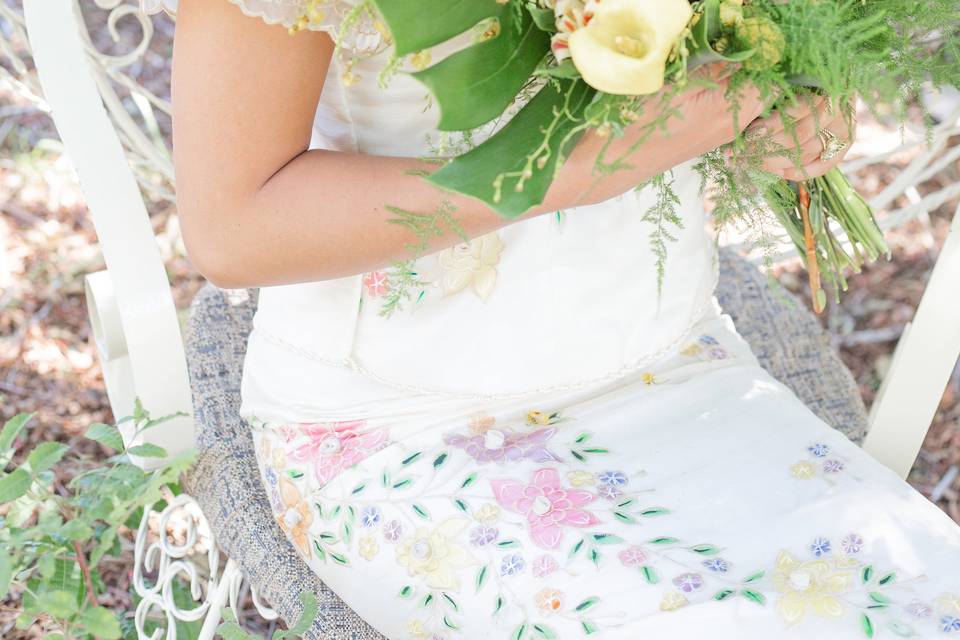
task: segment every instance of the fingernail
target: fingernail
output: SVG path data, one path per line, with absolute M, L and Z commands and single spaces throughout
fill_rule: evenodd
M 752 138 L 759 137 L 763 137 L 768 134 L 768 130 L 766 126 L 762 125 L 752 125 L 747 128 L 747 135 Z

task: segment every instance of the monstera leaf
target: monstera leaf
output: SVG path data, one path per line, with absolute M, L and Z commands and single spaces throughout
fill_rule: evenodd
M 515 218 L 534 206 L 542 203 L 554 176 L 560 156 L 568 152 L 580 135 L 567 136 L 581 120 L 585 109 L 596 92 L 581 80 L 560 80 L 545 85 L 503 129 L 479 146 L 460 156 L 432 174 L 427 180 L 440 187 L 475 197 L 485 202 L 504 218 Z M 543 144 L 547 146 L 546 161 L 541 167 L 534 164 L 532 175 L 526 180 L 522 191 L 516 191 L 516 185 L 529 155 Z M 559 118 L 545 142 L 544 130 L 555 118 Z M 497 198 L 496 180 L 501 174 L 505 175 Z
M 537 27 L 527 10 L 518 11 L 514 5 L 493 0 L 374 0 L 395 41 L 395 54 L 400 55 L 439 45 L 477 25 L 482 19 L 495 18 L 500 24 L 495 36 L 472 45 L 413 75 L 427 86 L 436 100 L 441 113 L 438 129 L 448 131 L 460 131 L 477 127 L 501 115 L 527 81 L 535 68 L 549 50 L 549 35 Z

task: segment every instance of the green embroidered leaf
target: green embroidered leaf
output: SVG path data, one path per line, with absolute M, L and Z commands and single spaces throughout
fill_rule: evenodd
M 586 462 L 586 458 L 580 453 L 574 450 L 571 450 L 570 453 L 577 459 L 582 462 Z M 481 196 L 477 196 L 481 198 L 483 197 Z M 518 215 L 520 214 L 515 214 Z
M 325 562 L 327 558 L 326 552 L 320 544 L 314 539 L 314 549 L 317 556 L 321 561 Z
M 451 596 L 445 592 L 441 595 L 447 603 L 452 607 L 455 612 L 459 612 L 459 606 L 452 596 Z
M 413 480 L 409 478 L 405 478 L 394 483 L 393 486 L 394 489 L 401 489 L 406 487 L 412 484 Z
M 659 537 L 648 540 L 649 543 L 658 545 L 673 544 L 679 542 L 678 538 L 670 537 Z
M 891 602 L 890 598 L 883 594 L 878 592 L 870 592 L 868 595 L 870 599 L 879 604 L 886 606 L 890 604 Z
M 451 629 L 455 630 L 459 628 L 457 626 L 448 616 L 444 616 L 443 621 L 444 625 Z
M 456 507 L 460 510 L 465 513 L 469 513 L 469 505 L 463 500 L 458 498 L 453 500 Z
M 655 507 L 657 508 L 651 508 L 641 511 L 641 515 L 647 517 L 653 517 L 657 516 L 670 514 L 669 510 L 665 508 Z
M 691 547 L 691 550 L 699 554 L 704 555 L 714 555 L 719 553 L 720 549 L 712 545 L 706 544 L 694 545 L 696 546 Z
M 429 519 L 430 517 L 428 512 L 425 508 L 418 504 L 412 504 L 411 507 L 415 512 L 419 516 L 424 519 Z
M 514 640 L 521 640 L 525 635 L 527 627 L 525 623 L 518 626 L 515 630 L 511 637 Z
M 761 570 L 751 575 L 744 580 L 745 583 L 753 582 L 759 580 L 765 576 L 765 571 Z
M 897 621 L 889 621 L 888 624 L 889 628 L 896 634 L 901 637 L 913 637 L 915 633 L 914 629 L 910 626 L 904 623 Z
M 509 539 L 497 543 L 496 547 L 503 548 L 512 548 L 520 546 L 518 542 L 514 539 Z
M 341 505 L 336 505 L 330 514 L 330 519 L 334 519 L 340 514 L 341 510 Z
M 618 511 L 614 511 L 614 517 L 623 522 L 629 524 L 634 524 L 637 522 L 636 518 L 632 515 L 624 512 Z
M 584 443 L 592 437 L 591 434 L 587 433 L 582 433 L 575 439 L 575 443 L 580 444 Z
M 594 542 L 602 545 L 617 544 L 623 543 L 624 539 L 618 536 L 613 534 L 603 533 L 593 534 L 593 538 Z
M 537 623 L 532 625 L 535 636 L 544 640 L 555 640 L 557 637 L 556 633 L 549 627 L 541 623 Z
M 599 563 L 601 555 L 597 549 L 591 549 L 589 554 L 591 559 L 595 565 L 599 567 Z
M 401 466 L 408 466 L 414 462 L 422 456 L 422 452 L 417 452 L 412 454 L 403 460 L 402 459 Z
M 867 565 L 869 566 L 864 567 L 861 573 L 861 578 L 863 583 L 867 583 L 871 580 L 874 571 L 872 565 Z
M 433 462 L 433 466 L 436 470 L 443 465 L 449 455 L 445 452 L 437 456 L 437 457 Z
M 354 488 L 351 493 L 352 495 L 356 495 L 362 492 L 366 487 L 366 483 L 362 482 L 355 487 Z
M 726 589 L 718 592 L 713 596 L 713 599 L 719 601 L 725 600 L 735 593 L 733 590 Z
M 615 505 L 619 508 L 625 508 L 630 506 L 634 504 L 635 500 L 631 498 L 629 498 Z
M 596 633 L 598 629 L 597 625 L 591 621 L 587 620 L 582 620 L 581 625 L 585 634 L 590 635 Z
M 599 598 L 591 597 L 579 603 L 575 608 L 575 612 L 581 612 L 586 610 L 593 606 L 599 602 Z
M 291 469 L 287 471 L 288 475 L 291 479 L 298 479 L 303 477 L 304 476 L 303 472 L 300 471 L 295 469 Z
M 875 628 L 873 622 L 870 617 L 866 614 L 861 614 L 861 627 L 864 634 L 867 638 L 873 638 L 875 635 Z
M 878 580 L 878 584 L 883 585 L 893 582 L 896 578 L 896 572 L 890 572 L 882 577 Z
M 352 528 L 349 522 L 344 521 L 341 526 L 341 537 L 344 543 L 345 544 L 349 545 L 351 540 L 352 534 Z
M 374 0 L 376 6 L 391 32 L 395 45 L 395 55 L 402 56 L 438 45 L 466 31 L 484 19 L 499 15 L 504 7 L 495 0 Z M 424 15 L 430 15 L 430 20 L 424 20 Z
M 501 116 L 527 82 L 536 67 L 549 49 L 550 36 L 537 28 L 528 12 L 515 10 L 510 4 L 501 4 L 495 17 L 500 21 L 498 33 L 493 37 L 457 52 L 426 69 L 411 74 L 430 89 L 440 109 L 440 120 L 436 128 L 443 131 L 455 131 L 472 129 Z M 418 7 L 421 16 L 418 25 L 428 22 L 422 20 L 423 6 Z
M 433 601 L 434 597 L 432 594 L 427 594 L 421 603 L 421 607 L 427 607 Z
M 650 584 L 655 584 L 659 582 L 659 575 L 657 571 L 652 567 L 645 565 L 640 567 L 640 569 L 646 581 Z
M 575 543 L 570 552 L 568 557 L 573 558 L 579 551 L 584 545 L 585 539 L 581 539 L 576 543 Z
M 429 176 L 428 181 L 442 188 L 475 197 L 485 202 L 502 216 L 514 218 L 543 201 L 559 165 L 560 157 L 565 155 L 579 139 L 579 133 L 573 133 L 595 92 L 586 83 L 561 80 L 544 86 L 508 124 L 481 145 L 456 158 Z M 530 171 L 521 191 L 516 190 L 526 169 Z M 572 449 L 571 454 L 581 462 L 586 457 Z M 546 141 L 544 131 L 550 132 Z
M 475 580 L 476 592 L 481 591 L 487 580 L 488 576 L 488 566 L 484 564 L 478 571 Z
M 469 486 L 475 481 L 477 477 L 476 473 L 472 473 L 467 476 L 464 480 L 461 485 L 461 489 Z
M 504 599 L 503 601 L 502 595 L 498 595 L 495 605 L 494 614 L 495 615 L 501 610 L 504 604 Z
M 746 598 L 760 605 L 766 605 L 766 597 L 762 594 L 756 591 L 749 589 L 744 589 L 739 592 Z
M 407 585 L 402 587 L 399 593 L 399 597 L 406 599 L 411 597 L 414 592 L 413 587 Z
M 388 487 L 390 484 L 390 476 L 388 470 L 384 469 L 381 476 L 381 482 L 383 487 Z
M 584 452 L 594 454 L 602 454 L 609 453 L 609 450 L 605 448 L 588 448 L 583 450 Z

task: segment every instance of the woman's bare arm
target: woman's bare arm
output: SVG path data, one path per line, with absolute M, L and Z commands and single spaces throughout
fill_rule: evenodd
M 476 199 L 442 192 L 409 171 L 436 168 L 418 160 L 308 149 L 314 114 L 334 47 L 325 33 L 305 31 L 291 37 L 285 29 L 246 16 L 225 0 L 181 0 L 175 41 L 172 85 L 177 198 L 186 248 L 199 271 L 218 286 L 233 288 L 275 285 L 329 279 L 364 272 L 413 256 L 406 245 L 417 240 L 411 230 L 387 222 L 395 216 L 386 205 L 423 213 L 433 212 L 444 200 L 453 205 L 459 226 L 472 238 L 509 223 Z M 671 131 L 649 139 L 629 170 L 619 171 L 595 188 L 590 169 L 603 141 L 591 133 L 581 140 L 542 204 L 525 217 L 611 198 L 675 165 L 731 140 L 734 133 L 720 89 L 684 96 L 685 104 L 697 117 L 673 123 Z M 452 229 L 432 240 L 427 251 L 439 250 L 460 241 Z M 743 109 L 741 116 L 744 126 L 760 112 L 758 99 L 755 106 Z M 632 141 L 629 135 L 616 144 L 624 147 Z

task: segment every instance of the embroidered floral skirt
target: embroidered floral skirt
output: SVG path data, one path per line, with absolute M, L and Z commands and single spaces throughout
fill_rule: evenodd
M 263 479 L 280 525 L 312 569 L 360 615 L 390 639 L 573 639 L 591 635 L 608 640 L 648 638 L 960 638 L 960 528 L 918 493 L 808 411 L 789 390 L 765 374 L 725 316 L 706 319 L 689 341 L 648 368 L 599 387 L 499 402 L 451 401 L 430 396 L 391 397 L 376 416 L 345 414 L 325 423 L 277 423 L 251 419 Z

